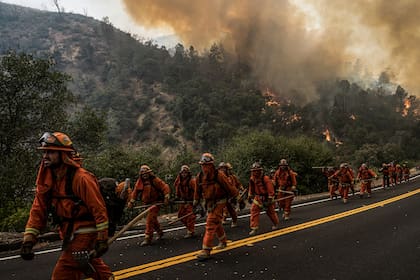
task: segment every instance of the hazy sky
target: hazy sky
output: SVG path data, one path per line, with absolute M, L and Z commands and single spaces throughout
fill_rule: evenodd
M 72 12 L 89 16 L 100 20 L 105 17 L 109 18 L 111 23 L 118 28 L 124 31 L 136 34 L 147 39 L 152 39 L 164 35 L 168 35 L 174 33 L 169 29 L 147 29 L 142 27 L 137 23 L 136 25 L 126 12 L 122 1 L 118 0 L 58 0 L 59 5 L 67 12 Z M 9 3 L 27 7 L 35 8 L 40 10 L 57 11 L 56 7 L 53 0 L 0 0 L 0 2 Z

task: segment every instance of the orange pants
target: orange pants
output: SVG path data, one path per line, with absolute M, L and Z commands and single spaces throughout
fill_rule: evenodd
M 257 229 L 259 226 L 259 222 L 260 212 L 262 209 L 263 202 L 259 196 L 256 196 L 253 202 L 251 207 L 250 228 L 253 229 Z M 275 205 L 274 203 L 267 206 L 266 213 L 274 225 L 278 225 L 279 224 L 279 220 L 278 216 L 275 211 Z
M 181 220 L 181 221 L 186 227 L 188 231 L 189 232 L 194 233 L 195 227 L 195 225 L 196 215 L 193 212 L 193 206 L 190 204 L 181 204 L 180 206 L 179 204 L 178 217 L 179 218 L 188 214 L 193 213 L 189 216 L 182 219 Z
M 220 242 L 226 242 L 227 238 L 222 224 L 223 214 L 223 210 L 227 203 L 220 203 L 215 206 L 212 210 L 207 213 L 207 216 L 205 230 L 205 235 L 204 233 L 202 248 L 208 250 L 212 249 L 213 245 L 214 236 L 216 235 Z
M 231 219 L 232 217 L 232 222 L 236 222 L 237 220 L 237 213 L 235 208 L 231 203 L 227 203 L 226 206 L 226 208 L 224 210 L 224 218 L 228 217 L 230 215 Z
M 291 205 L 294 198 L 292 194 L 281 192 L 279 192 L 277 196 L 278 199 L 290 196 L 290 198 L 285 199 L 281 200 L 278 202 L 279 208 L 279 210 L 283 209 L 284 212 L 290 213 L 291 211 Z M 286 191 L 291 192 L 291 187 L 288 187 L 283 190 Z
M 332 184 L 328 184 L 329 192 L 331 199 L 334 196 L 336 196 L 336 193 L 335 193 L 338 189 L 338 185 L 335 183 L 330 183 Z
M 370 181 L 364 182 L 362 181 L 360 189 L 360 195 L 363 195 L 366 191 L 369 195 L 370 194 L 372 193 L 371 188 L 371 183 Z
M 158 232 L 156 233 L 161 233 L 162 231 L 160 227 L 160 225 L 158 221 L 158 216 L 160 209 L 160 207 L 158 206 L 153 206 L 149 211 L 146 218 L 146 225 L 145 234 L 146 238 L 150 238 L 150 240 L 153 236 L 154 231 Z
M 346 184 L 344 185 L 340 185 L 339 190 L 340 194 L 343 199 L 348 199 L 348 195 L 350 186 L 350 184 Z
M 80 267 L 78 262 L 73 258 L 72 252 L 90 251 L 93 250 L 97 235 L 97 233 L 90 233 L 86 234 L 77 234 L 67 247 L 65 251 L 63 251 L 60 257 L 57 262 L 52 275 L 52 280 L 77 280 L 82 279 L 83 272 Z M 108 265 L 105 264 L 101 258 L 95 258 L 90 261 L 96 272 L 92 275 L 85 275 L 94 279 L 103 280 L 113 279 L 112 276 L 113 275 Z

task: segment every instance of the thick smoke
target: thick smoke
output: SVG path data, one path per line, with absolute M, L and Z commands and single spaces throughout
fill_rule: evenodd
M 415 80 L 420 51 L 417 47 L 420 40 L 418 28 L 420 19 L 416 14 L 420 5 L 417 1 L 357 0 L 350 1 L 344 0 L 296 0 L 292 1 L 280 0 L 208 0 L 198 1 L 176 0 L 124 0 L 128 13 L 140 24 L 151 27 L 171 27 L 182 40 L 185 46 L 191 45 L 202 50 L 209 47 L 212 43 L 221 42 L 227 50 L 235 53 L 239 59 L 246 60 L 252 67 L 262 86 L 267 86 L 280 95 L 307 100 L 313 99 L 314 86 L 316 82 L 337 77 L 348 78 L 362 78 L 366 75 L 377 75 L 386 69 L 396 76 L 397 81 L 410 90 L 420 89 L 420 81 Z

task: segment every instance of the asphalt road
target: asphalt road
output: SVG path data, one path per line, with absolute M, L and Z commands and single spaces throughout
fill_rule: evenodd
M 301 279 L 358 279 L 420 279 L 420 185 L 418 180 L 399 185 L 395 188 L 375 191 L 372 198 L 351 197 L 346 205 L 339 200 L 318 201 L 314 204 L 302 205 L 296 204 L 292 211 L 292 219 L 286 222 L 282 221 L 280 229 L 271 232 L 268 217 L 263 213 L 260 219 L 260 231 L 257 236 L 249 237 L 249 218 L 246 212 L 239 222 L 239 227 L 235 228 L 225 227 L 230 242 L 225 250 L 213 251 L 212 258 L 204 262 L 198 262 L 194 256 L 201 247 L 201 239 L 204 228 L 200 222 L 197 227 L 198 238 L 186 240 L 182 237 L 186 231 L 181 227 L 167 228 L 164 240 L 147 247 L 139 247 L 143 235 L 136 234 L 120 239 L 114 243 L 104 258 L 105 262 L 110 265 L 117 279 Z M 33 261 L 26 262 L 17 257 L 15 252 L 0 256 L 0 274 L 2 279 L 49 279 L 59 252 L 53 247 L 50 252 L 40 251 Z

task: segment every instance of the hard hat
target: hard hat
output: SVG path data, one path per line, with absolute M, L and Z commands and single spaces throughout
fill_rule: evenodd
M 261 164 L 258 162 L 254 162 L 251 167 L 251 171 L 253 171 L 262 170 Z
M 144 174 L 152 172 L 152 169 L 147 165 L 141 165 L 140 170 L 140 174 Z
M 209 164 L 214 163 L 214 158 L 212 154 L 210 153 L 203 153 L 199 162 L 199 164 Z
M 341 163 L 340 166 L 340 168 L 345 168 L 347 166 L 346 163 Z
M 220 162 L 218 166 L 220 168 L 227 168 L 227 164 L 224 162 Z
M 286 160 L 287 159 L 281 159 L 279 165 L 282 166 L 287 166 L 288 164 Z
M 367 168 L 367 164 L 365 163 L 364 163 L 360 166 L 363 168 Z
M 226 166 L 229 170 L 232 170 L 233 169 L 232 165 L 228 162 L 227 161 Z
M 190 169 L 188 165 L 182 165 L 180 171 L 181 172 L 185 171 L 190 172 Z
M 60 132 L 55 132 L 53 133 L 49 132 L 45 132 L 39 140 L 39 143 L 42 145 L 37 149 L 44 150 L 52 150 L 67 151 L 74 152 L 75 150 L 72 143 L 71 139 L 65 134 Z

